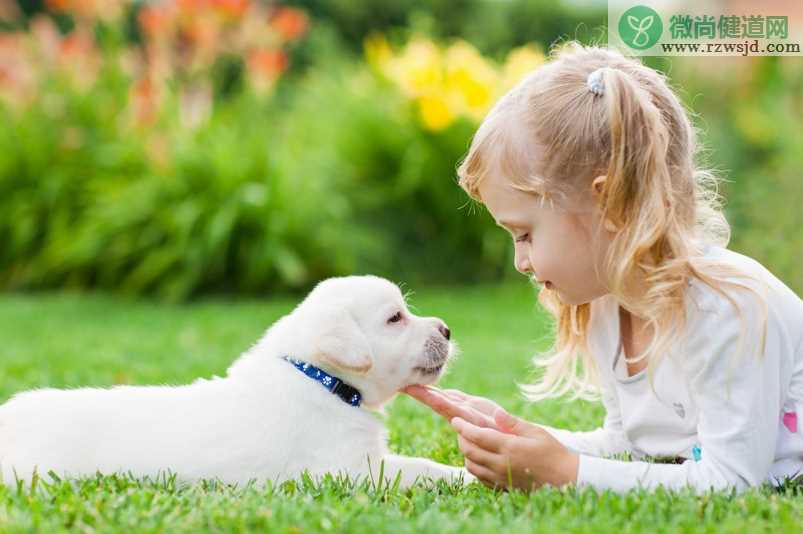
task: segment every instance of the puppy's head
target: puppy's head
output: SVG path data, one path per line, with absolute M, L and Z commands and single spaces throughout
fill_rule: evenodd
M 387 401 L 400 389 L 411 384 L 430 384 L 437 381 L 453 351 L 449 330 L 441 319 L 434 317 L 420 317 L 411 313 L 399 288 L 388 280 L 374 276 L 351 276 L 329 279 L 319 283 L 291 315 L 296 316 L 294 322 L 300 329 L 296 334 L 305 338 L 306 342 L 295 345 L 301 354 L 290 354 L 295 358 L 309 362 L 337 376 L 361 391 L 365 405 L 376 407 Z

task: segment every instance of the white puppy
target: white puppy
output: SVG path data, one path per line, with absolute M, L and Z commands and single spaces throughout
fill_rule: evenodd
M 453 350 L 449 330 L 441 319 L 411 315 L 397 286 L 376 276 L 353 276 L 323 280 L 293 311 L 273 324 L 259 341 L 230 366 L 224 378 L 201 379 L 185 386 L 123 386 L 66 390 L 42 389 L 19 394 L 0 407 L 0 464 L 6 485 L 18 479 L 29 482 L 35 470 L 43 476 L 51 470 L 64 477 L 120 472 L 154 477 L 169 471 L 185 482 L 206 478 L 232 483 L 296 478 L 306 469 L 313 477 L 328 472 L 359 476 L 376 475 L 383 461 L 385 476 L 393 481 L 399 472 L 402 486 L 408 486 L 418 477 L 473 480 L 468 471 L 428 460 L 388 454 L 384 427 L 374 411 L 406 385 L 435 383 Z

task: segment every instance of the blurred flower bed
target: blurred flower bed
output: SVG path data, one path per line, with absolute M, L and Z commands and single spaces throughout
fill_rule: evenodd
M 60 0 L 49 3 L 51 11 L 30 18 L 28 28 L 4 33 L 0 42 L 0 118 L 6 126 L 0 133 L 0 282 L 6 288 L 98 288 L 177 299 L 208 291 L 259 292 L 304 286 L 324 276 L 367 271 L 413 280 L 450 281 L 497 277 L 505 255 L 505 237 L 489 233 L 481 220 L 460 210 L 466 199 L 454 184 L 454 168 L 482 114 L 513 79 L 512 71 L 534 67 L 544 56 L 530 48 L 513 51 L 502 66 L 484 58 L 466 42 L 456 41 L 444 48 L 420 36 L 395 53 L 380 35 L 367 42 L 367 61 L 325 51 L 331 43 L 317 42 L 320 60 L 302 72 L 286 75 L 293 47 L 305 40 L 310 20 L 299 9 L 239 0 L 190 0 L 144 4 Z M 69 14 L 70 27 L 58 28 L 51 12 Z M 125 37 L 125 20 L 133 21 L 136 39 Z M 416 56 L 419 46 L 431 52 L 423 64 Z
M 12 1 L 0 4 L 0 226 L 0 288 L 94 288 L 178 300 L 209 292 L 252 294 L 306 287 L 322 277 L 368 271 L 412 284 L 493 280 L 510 271 L 509 239 L 474 210 L 456 183 L 455 170 L 477 125 L 497 97 L 545 59 L 543 45 L 527 42 L 483 54 L 464 38 L 416 30 L 380 33 L 360 30 L 363 48 L 356 55 L 328 25 L 300 7 L 246 0 L 169 0 L 145 3 L 122 0 L 49 0 L 44 10 L 23 13 Z M 782 84 L 800 81 L 800 68 L 787 66 L 788 72 L 758 74 L 745 101 L 743 80 L 691 72 L 691 89 L 728 97 L 704 103 L 712 112 L 713 138 L 727 162 L 742 162 L 731 174 L 752 184 L 732 188 L 736 233 L 745 249 L 797 258 L 775 240 L 762 239 L 760 228 L 777 228 L 800 251 L 797 211 L 782 212 L 775 206 L 801 192 L 798 170 L 801 164 L 799 92 L 792 95 Z M 803 277 L 790 259 L 777 260 L 795 271 L 801 289 Z M 769 63 L 753 57 L 751 71 Z M 786 188 L 779 194 L 773 184 L 782 177 Z M 508 35 L 505 31 L 488 27 L 488 35 Z M 324 4 L 309 3 L 316 14 Z M 750 202 L 760 197 L 764 210 Z

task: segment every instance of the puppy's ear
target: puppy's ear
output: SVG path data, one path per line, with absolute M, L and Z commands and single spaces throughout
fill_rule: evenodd
M 345 307 L 335 306 L 314 307 L 307 317 L 307 324 L 311 338 L 310 348 L 313 353 L 308 356 L 311 360 L 329 364 L 337 368 L 358 373 L 365 373 L 372 367 L 373 359 L 370 346 L 364 333 Z

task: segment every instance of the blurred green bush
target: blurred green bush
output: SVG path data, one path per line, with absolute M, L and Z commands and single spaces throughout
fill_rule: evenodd
M 114 87 L 114 74 L 81 97 L 55 87 L 48 98 L 17 116 L 0 107 L 0 120 L 14 127 L 0 129 L 0 253 L 0 283 L 6 288 L 93 287 L 182 298 L 203 291 L 255 292 L 304 286 L 322 277 L 362 270 L 412 278 L 471 279 L 496 273 L 503 250 L 495 237 L 496 248 L 485 250 L 482 221 L 457 210 L 466 200 L 451 178 L 455 162 L 465 150 L 473 126 L 463 121 L 436 135 L 418 126 L 409 104 L 362 68 L 345 65 L 340 69 L 320 70 L 297 84 L 279 112 L 273 104 L 243 96 L 218 105 L 202 128 L 191 130 L 178 126 L 143 138 L 121 129 L 117 110 L 125 109 L 125 91 Z M 167 114 L 178 124 L 176 109 Z
M 753 257 L 767 267 L 799 295 L 803 293 L 803 226 L 800 204 L 803 199 L 803 130 L 800 123 L 803 116 L 803 65 L 797 57 L 766 56 L 743 58 L 683 58 L 675 63 L 671 73 L 685 99 L 690 103 L 697 114 L 695 121 L 703 131 L 708 163 L 725 179 L 719 193 L 724 197 L 726 215 L 732 227 L 731 248 Z
M 326 24 L 335 29 L 347 49 L 360 54 L 364 39 L 373 33 L 381 32 L 404 41 L 410 30 L 427 34 L 434 38 L 442 40 L 458 37 L 470 41 L 484 55 L 500 60 L 512 48 L 536 41 L 545 45 L 561 38 L 575 38 L 583 40 L 604 38 L 603 26 L 606 19 L 605 2 L 570 3 L 563 0 L 506 0 L 502 2 L 495 0 L 288 0 L 288 4 L 303 8 L 320 24 Z
M 305 287 L 325 276 L 368 271 L 408 280 L 450 281 L 498 278 L 507 240 L 497 232 L 489 233 L 485 220 L 460 212 L 467 199 L 454 183 L 454 166 L 465 150 L 476 123 L 462 117 L 435 132 L 423 127 L 413 104 L 365 63 L 333 51 L 337 46 L 325 34 L 310 39 L 320 50 L 320 64 L 286 80 L 275 80 L 268 95 L 248 84 L 198 100 L 189 70 L 184 79 L 175 79 L 157 92 L 152 82 L 139 84 L 117 59 L 125 52 L 115 40 L 84 58 L 87 62 L 103 55 L 89 83 L 68 69 L 53 68 L 41 77 L 35 91 L 0 100 L 0 121 L 9 126 L 0 130 L 0 286 L 13 289 L 60 287 L 109 289 L 133 294 L 152 294 L 175 300 L 206 292 L 259 293 Z

